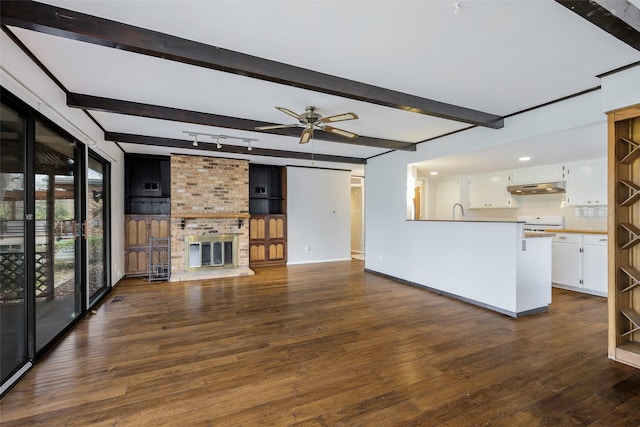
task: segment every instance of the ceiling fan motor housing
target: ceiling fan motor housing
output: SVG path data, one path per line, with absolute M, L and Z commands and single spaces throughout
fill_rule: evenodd
M 301 115 L 300 116 L 300 122 L 301 124 L 305 124 L 310 123 L 315 124 L 323 117 L 318 113 L 314 111 L 316 107 L 312 106 L 309 106 L 305 108 L 306 112 Z

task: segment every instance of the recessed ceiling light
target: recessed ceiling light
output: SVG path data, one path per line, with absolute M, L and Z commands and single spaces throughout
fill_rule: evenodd
M 529 161 L 531 158 L 528 156 L 523 156 L 518 159 L 519 161 L 524 162 Z
M 431 174 L 430 175 L 434 176 L 439 174 L 438 173 L 437 171 L 433 171 L 429 173 Z

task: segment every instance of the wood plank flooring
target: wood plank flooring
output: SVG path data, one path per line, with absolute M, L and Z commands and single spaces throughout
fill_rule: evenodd
M 517 320 L 363 271 L 363 262 L 355 261 L 285 267 L 255 268 L 256 276 L 176 283 L 149 282 L 139 279 L 126 279 L 98 306 L 97 313 L 81 320 L 73 330 L 0 401 L 1 426 L 43 425 L 50 426 L 245 426 L 262 425 L 325 426 L 348 425 L 377 426 L 435 425 L 558 426 L 640 426 L 640 370 L 607 360 L 607 312 L 606 299 L 555 289 L 550 312 Z M 124 296 L 122 302 L 112 302 L 115 296 Z

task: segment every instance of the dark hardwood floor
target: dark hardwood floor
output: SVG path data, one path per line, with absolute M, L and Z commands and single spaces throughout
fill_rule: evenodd
M 551 311 L 518 320 L 365 272 L 361 261 L 294 266 L 257 268 L 255 277 L 172 283 L 127 279 L 97 308 L 97 313 L 83 320 L 0 401 L 1 425 L 99 426 L 231 426 L 274 425 L 325 426 L 346 425 L 379 426 L 433 425 L 568 426 L 640 426 L 640 370 L 607 360 L 607 306 L 604 298 L 554 289 Z

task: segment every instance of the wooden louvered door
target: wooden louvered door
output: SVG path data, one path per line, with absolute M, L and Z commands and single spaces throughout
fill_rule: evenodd
M 283 264 L 286 263 L 286 215 L 282 214 L 272 215 L 252 215 L 250 221 L 250 265 L 253 266 Z

